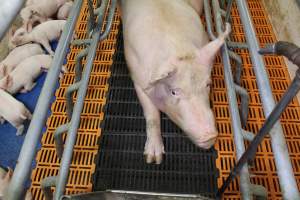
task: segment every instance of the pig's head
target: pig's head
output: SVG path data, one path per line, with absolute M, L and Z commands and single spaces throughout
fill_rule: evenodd
M 146 92 L 153 102 L 160 110 L 168 115 L 191 139 L 199 147 L 207 149 L 211 147 L 214 143 L 218 134 L 215 125 L 215 119 L 212 111 L 210 107 L 209 97 L 211 81 L 211 68 L 212 64 L 211 59 L 202 59 L 200 54 L 196 55 L 188 55 L 179 57 L 166 62 L 166 65 L 159 68 L 159 70 L 152 74 L 150 87 L 146 88 Z
M 27 30 L 23 27 L 22 27 L 18 29 L 13 33 L 13 37 L 11 39 L 11 44 L 15 46 L 15 47 L 21 45 L 25 44 L 29 42 L 28 39 L 28 34 Z
M 38 24 L 43 22 L 47 21 L 47 18 L 43 16 L 37 11 L 36 11 L 34 6 L 30 6 L 21 10 L 20 14 L 22 19 L 23 19 L 24 27 L 25 28 L 27 32 L 31 32 L 33 27 Z

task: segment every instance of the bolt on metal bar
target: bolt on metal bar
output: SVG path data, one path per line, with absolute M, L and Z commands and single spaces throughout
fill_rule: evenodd
M 53 198 L 53 194 L 51 190 L 51 187 L 55 186 L 56 181 L 57 177 L 55 176 L 50 176 L 52 177 L 48 177 L 42 180 L 41 184 L 41 188 L 43 193 L 46 200 L 52 200 Z
M 16 17 L 19 12 L 23 6 L 25 2 L 25 0 L 1 0 L 0 7 L 0 42 L 1 40 L 9 28 L 13 21 Z
M 233 80 L 233 76 L 231 70 L 231 65 L 230 60 L 229 53 L 226 42 L 221 49 L 221 55 L 223 62 L 224 68 L 224 75 L 226 86 L 230 112 L 231 122 L 236 149 L 237 158 L 240 158 L 245 150 L 244 139 L 242 133 L 243 131 L 241 125 L 240 117 L 239 113 L 238 108 L 237 98 L 235 90 L 235 84 Z M 247 166 L 244 166 L 241 173 L 240 182 L 241 193 L 243 200 L 252 200 L 253 196 L 252 191 L 250 187 L 251 186 L 248 168 Z M 220 6 L 218 0 L 212 0 L 212 2 L 215 24 L 216 22 L 216 28 L 219 35 L 223 32 L 222 27 L 223 26 L 222 22 L 222 18 L 220 12 Z M 210 10 L 206 10 L 205 12 L 210 12 Z
M 89 48 L 89 52 L 87 56 L 87 62 L 84 69 L 81 81 L 81 85 L 78 91 L 77 100 L 74 106 L 72 117 L 70 123 L 70 128 L 69 128 L 65 144 L 65 147 L 61 161 L 61 165 L 60 168 L 58 178 L 56 185 L 56 190 L 54 199 L 59 200 L 64 193 L 68 178 L 69 174 L 69 169 L 71 162 L 78 129 L 80 122 L 80 115 L 83 109 L 83 105 L 87 90 L 88 86 L 89 79 L 92 69 L 98 43 L 101 36 L 101 31 L 104 21 L 105 12 L 107 9 L 109 0 L 103 0 L 98 14 L 98 19 L 95 30 L 93 31 L 91 43 Z M 111 0 L 111 4 L 110 9 L 116 10 L 116 0 Z M 109 13 L 114 14 L 114 11 Z
M 262 127 L 256 135 L 245 152 L 231 171 L 230 174 L 225 181 L 222 186 L 219 190 L 217 196 L 219 199 L 223 195 L 226 189 L 235 177 L 240 173 L 242 168 L 249 160 L 253 160 L 255 156 L 258 147 L 261 143 L 264 138 L 270 131 L 274 125 L 279 119 L 279 118 L 282 113 L 287 107 L 288 105 L 293 99 L 296 96 L 300 89 L 300 69 L 298 69 L 296 73 L 296 75 L 292 83 L 282 97 L 271 113 L 267 118 L 265 122 Z M 298 196 L 293 195 L 295 196 L 290 196 L 289 200 L 299 200 Z
M 236 0 L 237 5 L 246 36 L 246 40 L 249 46 L 250 55 L 256 77 L 256 80 L 263 106 L 265 116 L 268 117 L 272 111 L 275 105 L 275 102 L 273 98 L 272 92 L 262 56 L 258 54 L 259 47 L 252 20 L 247 4 L 246 0 Z M 279 179 L 280 186 L 282 193 L 284 199 L 300 199 L 300 196 L 295 178 L 293 172 L 293 170 L 289 156 L 288 150 L 280 122 L 277 122 L 272 129 L 270 133 L 272 149 L 274 155 L 276 167 Z
M 73 33 L 82 5 L 82 0 L 76 0 L 67 21 L 57 47 L 55 55 L 53 59 L 52 66 L 49 70 L 43 87 L 34 112 L 31 122 L 24 140 L 14 172 L 10 183 L 8 187 L 7 194 L 7 199 L 14 200 L 18 200 L 23 198 L 25 192 L 24 187 L 25 183 L 28 179 L 31 173 L 31 168 L 32 162 L 37 151 L 37 145 L 40 140 L 43 126 L 44 126 L 47 115 L 48 109 L 50 106 L 51 100 L 54 95 L 56 84 L 58 81 L 62 66 L 67 53 L 69 46 Z

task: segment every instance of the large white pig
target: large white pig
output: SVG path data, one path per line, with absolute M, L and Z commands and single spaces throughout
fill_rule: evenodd
M 63 28 L 66 22 L 66 20 L 54 20 L 50 21 L 47 21 L 35 27 L 30 33 L 26 31 L 26 29 L 22 27 L 17 30 L 11 40 L 11 43 L 16 46 L 32 42 L 35 42 L 40 44 L 47 50 L 49 54 L 54 55 L 54 52 L 53 52 L 49 43 L 51 41 L 58 39 L 61 35 Z
M 214 143 L 218 134 L 216 129 L 214 116 L 210 107 L 209 98 L 211 79 L 211 70 L 216 55 L 226 38 L 230 32 L 230 25 L 227 23 L 225 32 L 219 36 L 216 40 L 209 42 L 207 34 L 199 17 L 202 11 L 203 2 L 200 0 L 119 0 L 123 25 L 123 31 L 126 61 L 140 102 L 143 108 L 146 123 L 147 139 L 144 151 L 147 163 L 155 162 L 157 164 L 161 163 L 164 152 L 164 147 L 161 134 L 160 121 L 160 115 L 159 111 L 166 113 L 190 138 L 197 146 L 207 149 L 211 147 Z
M 0 88 L 4 90 L 5 90 L 11 94 L 14 94 L 18 92 L 24 93 L 28 92 L 32 90 L 36 84 L 34 81 L 43 71 L 47 71 L 51 65 L 53 58 L 52 56 L 48 55 L 36 55 L 28 58 L 23 61 L 9 74 L 3 78 L 0 82 Z
M 0 116 L 6 120 L 11 124 L 17 129 L 16 135 L 20 135 L 24 132 L 24 127 L 23 122 L 27 119 L 31 119 L 31 114 L 29 110 L 24 106 L 24 104 L 16 100 L 16 99 L 6 92 L 4 90 L 0 89 Z
M 2 61 L 0 63 L 0 80 L 5 76 L 15 69 L 16 66 L 21 62 L 27 58 L 34 55 L 43 54 L 44 52 L 40 45 L 38 44 L 33 44 L 35 43 L 31 44 L 27 44 L 17 47 L 11 51 L 7 57 Z
M 71 0 L 70 2 L 66 2 L 65 4 L 60 7 L 57 13 L 57 19 L 64 20 L 66 20 L 68 17 L 73 5 L 73 3 Z

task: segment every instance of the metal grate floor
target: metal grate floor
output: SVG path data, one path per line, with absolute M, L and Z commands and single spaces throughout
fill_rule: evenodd
M 188 194 L 200 194 L 204 196 L 213 197 L 217 189 L 217 170 L 215 165 L 216 153 L 214 149 L 206 150 L 201 150 L 191 143 L 189 139 L 183 135 L 178 127 L 174 124 L 164 115 L 162 117 L 162 131 L 165 147 L 166 155 L 161 165 L 146 164 L 143 156 L 144 146 L 146 139 L 145 122 L 141 106 L 140 106 L 131 80 L 128 72 L 124 55 L 122 31 L 118 38 L 116 51 L 111 71 L 111 76 L 109 82 L 109 91 L 107 97 L 106 107 L 104 111 L 105 116 L 101 126 L 102 130 L 102 135 L 99 142 L 99 154 L 96 163 L 96 171 L 94 178 L 93 191 L 99 191 L 107 189 L 122 190 L 129 190 L 153 192 L 181 193 Z
M 111 74 L 110 70 L 118 32 L 119 16 L 116 15 L 112 31 L 107 39 L 99 45 L 90 82 L 74 153 L 67 189 L 68 194 L 87 192 L 92 191 L 92 175 L 96 169 L 94 161 L 98 151 L 98 139 L 101 134 L 100 123 L 105 115 L 103 109 L 107 98 L 113 98 L 106 95 L 109 87 L 107 82 Z M 47 122 L 47 129 L 42 139 L 42 147 L 39 151 L 36 158 L 37 164 L 32 176 L 32 192 L 35 200 L 42 200 L 43 196 L 40 189 L 40 181 L 44 178 L 51 175 L 57 175 L 59 167 L 59 160 L 56 155 L 54 146 L 53 133 L 56 127 L 62 124 L 66 121 L 64 94 L 67 87 L 74 79 L 74 67 L 75 57 L 81 49 L 77 47 L 71 47 L 67 67 L 69 72 L 60 83 L 60 87 L 56 92 L 56 99 L 51 108 L 52 113 Z M 220 135 L 215 146 L 217 155 L 216 162 L 216 167 L 219 171 L 218 186 L 226 178 L 235 160 L 235 152 L 232 138 L 228 106 L 223 77 L 223 67 L 218 56 L 212 72 L 213 83 L 211 97 L 217 122 L 217 127 Z M 268 199 L 282 199 L 281 195 L 269 138 L 266 138 L 259 148 L 252 171 L 251 180 L 255 183 L 264 185 L 268 190 Z M 295 174 L 299 187 L 300 185 L 300 106 L 295 98 L 281 119 L 294 169 Z M 241 55 L 244 65 L 242 77 L 243 86 L 248 90 L 250 97 L 249 121 L 246 129 L 256 133 L 264 121 L 264 117 L 248 50 L 236 50 Z M 275 99 L 278 100 L 286 89 L 290 82 L 289 74 L 282 57 L 266 56 L 265 61 Z M 251 12 L 259 41 L 262 46 L 266 43 L 274 42 L 276 39 L 261 0 L 247 0 Z M 241 42 L 245 40 L 243 29 L 235 4 L 232 11 L 233 27 L 232 40 Z M 114 132 L 127 126 L 142 130 L 145 122 L 140 118 L 133 125 L 128 120 L 115 124 L 111 123 L 108 128 Z M 85 21 L 87 17 L 87 5 L 85 4 L 78 22 L 76 31 L 79 38 L 84 38 L 86 25 Z M 127 146 L 118 148 L 126 148 L 130 150 L 141 147 L 144 143 L 145 138 L 133 135 L 122 139 L 127 140 Z M 224 198 L 229 200 L 240 199 L 237 179 L 225 194 Z M 121 93 L 117 90 L 112 90 L 114 94 L 126 100 L 132 101 L 135 93 L 131 90 Z M 112 110 L 108 115 L 114 114 L 121 115 L 123 111 L 117 108 Z M 174 143 L 173 137 L 165 141 L 171 150 Z M 116 142 L 113 137 L 112 141 L 103 141 L 112 147 Z M 125 184 L 124 179 L 121 175 L 118 183 L 111 184 Z M 184 188 L 195 192 L 199 184 L 189 188 Z M 128 114 L 132 114 L 133 108 L 127 107 Z M 103 187 L 108 183 L 102 182 L 96 187 Z M 135 179 L 131 179 L 125 187 L 130 186 Z M 187 149 L 181 153 L 193 152 L 193 149 Z M 183 167 L 179 165 L 172 165 L 173 169 Z M 139 183 L 143 187 L 151 182 Z M 115 80 L 123 85 L 125 80 Z M 149 174 L 142 174 L 143 178 L 148 178 Z M 143 159 L 143 155 L 139 154 L 136 158 Z M 111 72 L 113 73 L 126 73 L 126 71 Z M 184 158 L 188 163 L 194 160 Z M 167 157 L 163 162 L 169 162 Z M 115 107 L 123 104 L 114 104 Z M 177 128 L 171 131 L 178 132 Z M 148 169 L 153 166 L 144 166 Z M 139 170 L 134 176 L 138 176 Z M 175 183 L 173 187 L 179 187 Z

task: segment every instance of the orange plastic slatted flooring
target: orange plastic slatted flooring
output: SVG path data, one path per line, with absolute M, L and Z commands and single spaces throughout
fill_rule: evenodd
M 70 194 L 88 192 L 92 190 L 91 180 L 91 176 L 95 169 L 94 162 L 98 147 L 97 141 L 101 133 L 99 126 L 104 114 L 102 110 L 105 100 L 105 95 L 108 89 L 107 80 L 110 74 L 110 66 L 112 63 L 112 59 L 119 21 L 119 17 L 117 14 L 109 37 L 99 45 L 82 114 L 80 127 L 75 147 L 72 165 L 71 164 L 69 181 L 67 186 L 66 193 Z M 43 197 L 40 187 L 40 181 L 47 176 L 57 175 L 60 161 L 56 155 L 54 146 L 53 133 L 56 127 L 66 122 L 66 117 L 65 113 L 66 107 L 64 96 L 66 88 L 74 81 L 74 71 L 75 57 L 81 48 L 77 47 L 71 47 L 71 51 L 68 57 L 68 64 L 66 65 L 69 71 L 60 82 L 60 87 L 56 92 L 56 99 L 51 108 L 52 113 L 47 122 L 47 130 L 42 139 L 42 147 L 36 158 L 37 166 L 33 172 L 32 177 L 32 186 L 31 190 L 35 200 L 41 200 Z M 217 167 L 220 169 L 220 177 L 218 180 L 219 187 L 224 179 L 228 176 L 229 172 L 235 161 L 235 152 L 230 122 L 230 117 L 223 74 L 223 67 L 218 56 L 212 74 L 213 82 L 211 98 L 213 102 L 213 108 L 216 117 L 218 130 L 220 134 L 219 138 L 215 146 L 218 151 Z M 253 183 L 262 184 L 268 189 L 268 199 L 282 199 L 281 195 L 269 138 L 266 138 L 258 150 L 257 156 L 255 160 L 255 164 L 251 171 L 252 174 L 251 179 Z M 242 84 L 248 90 L 250 97 L 250 102 L 249 121 L 246 129 L 255 133 L 257 133 L 264 121 L 264 116 L 255 79 L 255 75 L 253 71 L 249 54 L 247 50 L 235 50 L 241 55 L 244 65 L 242 77 Z M 298 184 L 300 186 L 300 137 L 299 133 L 300 127 L 300 108 L 296 98 L 284 113 L 281 119 Z M 270 56 L 266 56 L 265 60 L 275 100 L 279 99 L 290 83 L 289 75 L 285 63 L 281 57 Z M 253 19 L 260 44 L 262 45 L 276 41 L 276 39 L 265 11 L 260 0 L 248 0 L 248 2 Z M 233 29 L 232 38 L 234 41 L 245 42 L 243 27 L 241 23 L 236 5 L 234 4 L 232 12 Z M 87 13 L 87 5 L 85 4 L 81 13 L 76 29 L 77 35 L 81 38 L 85 38 L 85 33 Z M 238 182 L 236 180 L 226 192 L 224 199 L 240 199 Z

